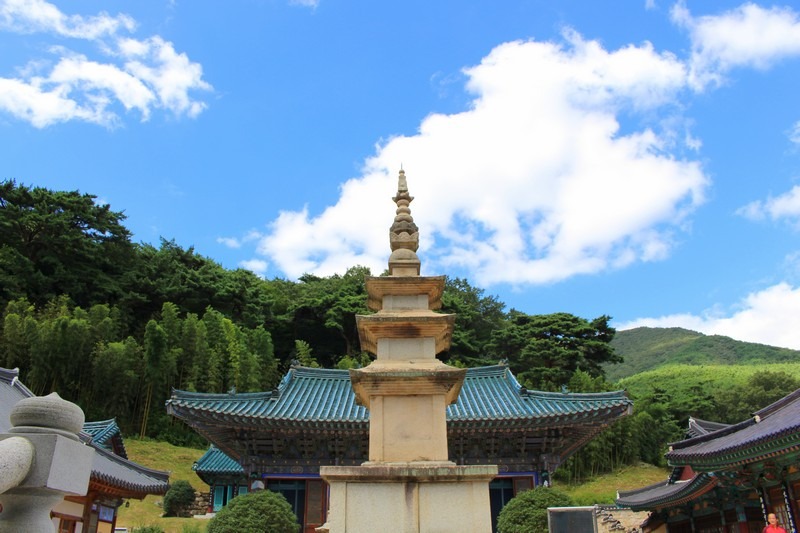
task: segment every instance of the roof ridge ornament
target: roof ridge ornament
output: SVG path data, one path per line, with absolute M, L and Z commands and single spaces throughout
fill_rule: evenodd
M 395 218 L 390 228 L 390 248 L 392 252 L 389 259 L 389 272 L 391 276 L 419 276 L 420 268 L 420 261 L 416 253 L 419 246 L 419 231 L 413 219 L 409 205 L 415 199 L 409 193 L 405 172 L 402 168 L 399 172 L 397 194 L 392 198 L 397 206 Z

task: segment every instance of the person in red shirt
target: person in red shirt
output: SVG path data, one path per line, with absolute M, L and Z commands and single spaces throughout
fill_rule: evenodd
M 778 519 L 774 513 L 768 513 L 768 525 L 764 528 L 762 533 L 786 533 L 786 530 L 778 525 Z

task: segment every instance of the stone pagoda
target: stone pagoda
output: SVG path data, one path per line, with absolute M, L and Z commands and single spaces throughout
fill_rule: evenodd
M 390 231 L 389 277 L 367 277 L 368 306 L 376 314 L 357 316 L 361 348 L 377 357 L 367 368 L 351 370 L 351 381 L 357 402 L 369 409 L 369 460 L 360 466 L 321 467 L 320 474 L 330 484 L 330 510 L 327 523 L 316 531 L 335 533 L 447 533 L 455 531 L 483 533 L 491 531 L 489 481 L 497 475 L 497 466 L 459 466 L 448 459 L 446 408 L 457 400 L 467 370 L 447 366 L 435 357 L 450 347 L 455 315 L 435 313 L 440 306 L 445 280 L 444 276 L 420 277 L 420 261 L 417 255 L 419 233 L 409 207 L 413 197 L 409 195 L 405 173 L 400 170 L 397 194 L 393 199 L 397 206 L 396 215 Z

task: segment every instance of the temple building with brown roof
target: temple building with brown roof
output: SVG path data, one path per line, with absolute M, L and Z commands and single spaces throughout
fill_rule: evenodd
M 767 513 L 775 513 L 786 531 L 797 532 L 800 515 L 800 388 L 791 394 L 755 413 L 751 418 L 734 425 L 726 425 L 690 419 L 688 438 L 672 444 L 666 456 L 669 465 L 673 467 L 672 475 L 665 482 L 618 494 L 617 505 L 635 510 L 650 510 L 651 514 L 642 531 L 672 533 L 705 532 L 744 533 L 763 531 Z

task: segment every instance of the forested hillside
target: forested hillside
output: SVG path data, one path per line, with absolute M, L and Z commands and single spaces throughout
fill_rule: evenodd
M 643 372 L 655 369 L 665 364 L 710 365 L 727 365 L 738 364 L 747 365 L 768 364 L 800 361 L 800 351 L 734 340 L 728 337 L 717 335 L 708 335 L 681 328 L 655 328 L 642 327 L 617 332 L 611 344 L 615 350 L 624 360 L 623 364 L 605 365 L 607 379 L 614 381 Z
M 82 406 L 90 419 L 116 417 L 123 431 L 180 443 L 194 435 L 165 415 L 163 405 L 173 388 L 211 392 L 267 390 L 274 387 L 293 361 L 303 365 L 345 368 L 369 363 L 369 357 L 360 351 L 355 316 L 368 313 L 364 280 L 370 270 L 356 266 L 341 275 L 322 277 L 307 274 L 294 281 L 277 278 L 265 280 L 244 269 L 229 270 L 172 240 L 162 239 L 159 247 L 133 242 L 122 212 L 96 202 L 94 195 L 45 189 L 0 181 L 0 307 L 4 321 L 0 339 L 0 367 L 19 367 L 24 381 L 39 395 L 55 391 Z M 592 379 L 603 379 L 602 365 L 618 359 L 608 344 L 615 334 L 606 315 L 589 320 L 566 313 L 539 316 L 504 310 L 506 305 L 460 278 L 447 279 L 441 312 L 457 314 L 451 350 L 440 357 L 458 366 L 493 364 L 505 359 L 526 386 L 558 391 L 579 369 Z
M 244 269 L 229 270 L 172 240 L 162 239 L 159 246 L 133 242 L 122 212 L 97 203 L 94 195 L 49 190 L 0 181 L 0 366 L 20 369 L 21 379 L 39 395 L 54 391 L 82 406 L 90 421 L 115 417 L 124 433 L 151 437 L 177 444 L 203 444 L 194 432 L 167 416 L 163 405 L 173 388 L 205 392 L 252 391 L 273 389 L 291 364 L 345 368 L 368 364 L 371 358 L 360 351 L 355 315 L 368 313 L 364 280 L 370 270 L 356 266 L 342 274 L 324 277 L 307 274 L 297 280 L 263 279 Z M 757 368 L 763 372 L 739 372 L 736 366 L 717 368 L 668 366 L 615 383 L 605 376 L 625 375 L 677 361 L 691 363 L 792 360 L 798 353 L 733 341 L 675 329 L 615 333 L 606 315 L 587 320 L 568 313 L 531 315 L 512 309 L 462 278 L 447 278 L 440 311 L 457 314 L 451 349 L 439 357 L 462 368 L 506 361 L 524 387 L 549 391 L 598 392 L 626 387 L 635 402 L 635 412 L 607 430 L 555 472 L 564 479 L 580 479 L 640 461 L 661 465 L 667 443 L 681 438 L 689 415 L 733 423 L 800 386 L 796 366 Z M 621 364 L 634 370 L 614 371 Z

